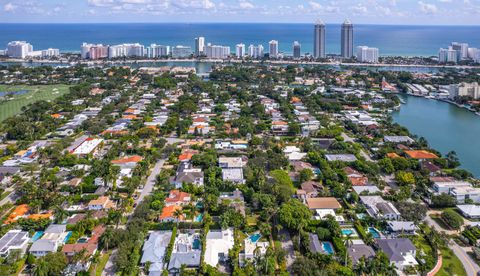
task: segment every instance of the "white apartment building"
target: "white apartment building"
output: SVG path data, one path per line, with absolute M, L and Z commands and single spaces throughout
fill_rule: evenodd
M 33 52 L 33 46 L 25 41 L 12 41 L 7 44 L 6 55 L 10 57 L 17 58 L 22 58 L 22 59 L 30 55 L 31 52 Z
M 230 47 L 228 46 L 214 45 L 210 45 L 210 44 L 206 46 L 206 55 L 208 58 L 217 59 L 227 59 L 230 54 Z
M 377 48 L 373 48 L 366 46 L 359 46 L 357 47 L 356 56 L 357 60 L 361 62 L 370 63 L 378 63 L 379 55 L 379 49 Z
M 269 54 L 270 58 L 277 58 L 278 56 L 279 51 L 278 48 L 278 41 L 276 40 L 271 40 L 269 43 Z
M 205 54 L 205 38 L 203 37 L 198 37 L 196 38 L 195 39 L 195 54 L 196 56 L 200 56 L 204 54 Z
M 108 50 L 108 57 L 110 58 L 127 57 L 143 57 L 145 52 L 145 50 L 144 46 L 138 43 L 134 43 L 136 44 L 123 44 L 110 46 Z
M 246 44 L 241 43 L 236 45 L 236 57 L 238 58 L 242 58 L 246 55 L 245 48 L 246 50 L 245 45 Z
M 147 46 L 147 56 L 150 58 L 156 58 L 168 56 L 170 53 L 170 46 L 160 45 L 155 44 L 151 44 L 148 48 Z
M 250 45 L 248 48 L 248 55 L 253 58 L 262 58 L 264 55 L 264 49 L 263 45 L 259 44 L 261 45 L 254 46 L 256 45 Z

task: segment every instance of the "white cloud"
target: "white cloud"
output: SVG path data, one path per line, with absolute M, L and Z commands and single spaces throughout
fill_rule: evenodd
M 418 3 L 420 7 L 420 11 L 427 14 L 434 14 L 438 12 L 438 9 L 436 5 L 423 2 L 424 1 L 419 1 Z
M 92 6 L 101 7 L 107 7 L 112 5 L 116 3 L 115 2 L 114 0 L 88 0 L 88 4 Z
M 318 10 L 322 9 L 322 5 L 319 3 L 312 1 L 309 2 L 310 7 L 314 10 Z
M 16 6 L 11 3 L 6 3 L 4 6 L 4 11 L 8 12 L 12 12 L 18 7 Z
M 239 5 L 241 9 L 253 9 L 256 7 L 253 4 L 247 1 L 240 1 Z

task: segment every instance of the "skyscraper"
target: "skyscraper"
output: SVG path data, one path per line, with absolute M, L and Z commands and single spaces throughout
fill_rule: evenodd
M 203 37 L 198 37 L 196 38 L 195 39 L 195 54 L 196 56 L 200 56 L 204 54 L 205 52 L 205 38 Z
M 463 43 L 453 42 L 451 44 L 452 49 L 458 51 L 458 60 L 464 60 L 468 59 L 468 49 L 469 45 L 467 43 Z
M 294 41 L 293 46 L 293 57 L 296 58 L 300 58 L 301 56 L 301 45 L 298 41 Z
M 245 48 L 245 44 L 241 43 L 236 45 L 236 57 L 238 58 L 242 58 L 246 55 Z
M 353 38 L 353 25 L 350 20 L 346 19 L 344 23 L 342 24 L 341 29 L 341 56 L 345 58 L 351 58 L 353 55 L 353 49 L 354 45 Z
M 276 40 L 271 40 L 269 43 L 269 54 L 270 58 L 277 58 L 278 56 L 278 41 Z
M 320 20 L 315 23 L 314 28 L 314 57 L 317 58 L 324 58 L 326 57 L 325 50 L 325 24 L 321 21 Z
M 33 51 L 33 47 L 31 44 L 24 41 L 13 41 L 8 43 L 6 52 L 7 56 L 17 58 L 24 58 L 29 55 Z

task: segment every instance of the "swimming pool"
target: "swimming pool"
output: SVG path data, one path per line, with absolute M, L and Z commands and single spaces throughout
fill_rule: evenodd
M 41 238 L 43 236 L 44 232 L 45 231 L 38 231 L 36 232 L 35 232 L 31 239 L 32 242 L 34 242 Z
M 379 231 L 372 227 L 369 227 L 368 230 L 368 232 L 372 234 L 373 238 L 380 238 L 380 234 Z
M 341 231 L 343 235 L 352 235 L 354 234 L 354 230 L 352 229 L 342 229 Z
M 72 232 L 70 231 L 68 232 L 67 233 L 67 234 L 63 242 L 63 243 L 67 243 L 72 234 Z
M 332 255 L 334 254 L 334 250 L 332 244 L 329 242 L 322 242 L 322 249 L 326 252 L 327 252 L 328 255 Z
M 195 219 L 195 222 L 202 222 L 203 216 L 203 214 L 199 214 Z
M 261 237 L 261 234 L 260 233 L 256 233 L 252 235 L 249 238 L 252 243 L 256 243 Z
M 200 239 L 196 239 L 198 238 L 194 239 L 192 245 L 192 249 L 194 249 L 199 250 L 201 245 L 201 243 Z

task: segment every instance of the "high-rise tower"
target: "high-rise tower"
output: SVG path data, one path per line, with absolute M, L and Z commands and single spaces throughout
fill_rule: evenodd
M 325 24 L 321 21 L 320 20 L 315 23 L 314 28 L 314 57 L 317 58 L 324 58 L 326 57 L 325 48 Z
M 354 48 L 353 35 L 353 25 L 350 20 L 347 19 L 342 25 L 341 30 L 341 56 L 345 58 L 351 58 L 353 55 Z

